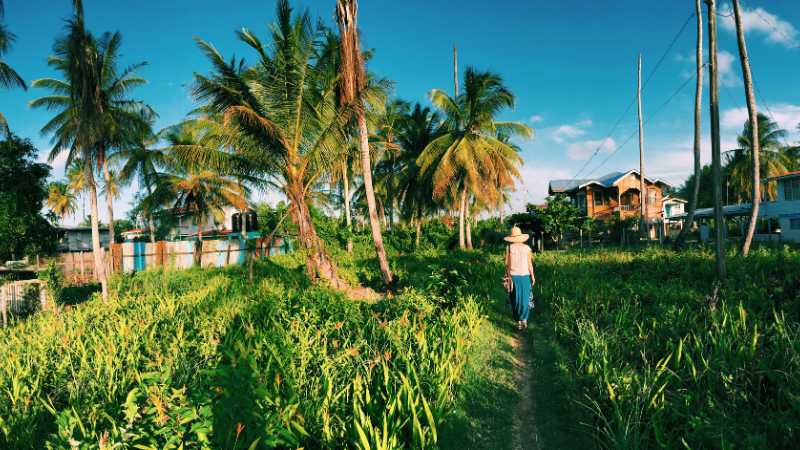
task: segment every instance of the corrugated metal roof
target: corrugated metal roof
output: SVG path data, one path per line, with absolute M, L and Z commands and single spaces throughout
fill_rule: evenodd
M 596 178 L 584 179 L 570 179 L 552 180 L 549 184 L 549 191 L 552 193 L 558 193 L 571 192 L 590 184 L 596 184 L 606 188 L 612 187 L 620 180 L 630 174 L 638 174 L 638 170 L 631 170 L 626 172 L 615 171 Z M 646 177 L 644 178 L 652 183 L 661 183 L 668 186 L 669 184 L 659 179 L 651 179 Z

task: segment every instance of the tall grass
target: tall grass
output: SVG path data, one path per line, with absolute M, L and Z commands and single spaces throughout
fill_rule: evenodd
M 582 395 L 573 399 L 586 407 L 592 419 L 586 424 L 602 447 L 630 449 L 659 448 L 794 448 L 800 436 L 800 252 L 789 250 L 759 250 L 747 258 L 729 256 L 729 280 L 722 286 L 715 285 L 713 255 L 701 250 L 677 254 L 667 250 L 651 249 L 641 252 L 599 251 L 587 253 L 547 253 L 537 259 L 541 292 L 551 324 L 570 353 L 562 361 L 575 378 Z
M 243 448 L 424 448 L 436 445 L 438 428 L 452 404 L 454 392 L 471 346 L 471 336 L 482 320 L 478 301 L 468 294 L 457 301 L 444 301 L 445 291 L 409 287 L 393 299 L 372 304 L 350 301 L 334 291 L 307 285 L 301 262 L 289 255 L 257 264 L 255 284 L 249 284 L 243 269 L 148 272 L 115 279 L 113 301 L 92 300 L 60 315 L 41 314 L 0 334 L 0 424 L 0 448 Z

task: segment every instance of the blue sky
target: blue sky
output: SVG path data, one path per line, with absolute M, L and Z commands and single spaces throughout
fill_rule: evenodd
M 627 0 L 613 2 L 577 1 L 464 0 L 459 2 L 373 0 L 360 2 L 360 24 L 365 45 L 376 52 L 369 69 L 396 82 L 396 95 L 406 100 L 427 103 L 426 92 L 435 87 L 452 90 L 452 45 L 458 45 L 461 70 L 467 65 L 499 73 L 518 98 L 515 110 L 504 112 L 502 119 L 525 121 L 537 131 L 534 140 L 521 142 L 524 157 L 523 178 L 511 204 L 514 210 L 545 198 L 548 179 L 573 177 L 598 146 L 600 150 L 584 172 L 592 175 L 638 167 L 637 139 L 620 146 L 636 128 L 635 107 L 628 112 L 612 137 L 606 135 L 634 96 L 637 55 L 642 52 L 646 77 L 694 10 L 694 1 L 647 2 Z M 234 36 L 234 30 L 246 26 L 264 37 L 275 13 L 273 1 L 237 0 L 100 1 L 84 0 L 88 26 L 93 32 L 120 31 L 123 35 L 123 63 L 149 62 L 140 74 L 150 81 L 133 95 L 153 106 L 159 114 L 159 128 L 180 121 L 193 104 L 188 92 L 194 72 L 205 73 L 209 67 L 192 40 L 196 35 L 213 43 L 226 56 L 254 57 Z M 795 0 L 749 0 L 743 3 L 749 50 L 761 108 L 791 132 L 789 142 L 800 141 L 796 126 L 800 123 L 800 4 Z M 70 10 L 70 0 L 6 0 L 6 24 L 18 39 L 5 58 L 27 80 L 54 75 L 45 62 Z M 692 81 L 645 126 L 646 172 L 680 185 L 691 170 L 693 85 Z M 723 150 L 732 147 L 746 117 L 740 67 L 731 19 L 720 16 L 720 55 Z M 644 114 L 647 119 L 693 74 L 695 33 L 692 18 L 644 91 Z M 35 90 L 0 91 L 0 107 L 16 133 L 32 139 L 44 157 L 50 148 L 49 138 L 38 133 L 49 113 L 27 108 L 27 102 L 45 92 Z M 295 8 L 308 8 L 314 16 L 332 24 L 334 1 L 294 1 Z M 120 212 L 127 211 L 136 186 L 131 186 L 118 202 Z M 63 160 L 53 162 L 55 177 L 63 177 Z M 710 160 L 708 134 L 704 130 L 704 160 Z M 708 107 L 704 104 L 704 128 L 708 127 Z M 721 12 L 729 10 L 728 1 L 722 0 Z

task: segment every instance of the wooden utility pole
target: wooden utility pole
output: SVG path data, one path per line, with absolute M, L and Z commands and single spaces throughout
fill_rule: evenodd
M 760 179 L 760 148 L 756 101 L 753 89 L 753 83 L 745 39 L 739 4 L 739 0 L 732 0 L 733 6 L 739 52 L 744 82 L 745 93 L 750 124 L 753 178 L 753 184 L 750 219 L 742 250 L 744 256 L 748 255 L 756 228 L 761 198 Z
M 725 223 L 722 206 L 721 165 L 719 109 L 718 60 L 717 62 L 716 0 L 706 0 L 708 23 L 709 45 L 710 110 L 711 126 L 712 167 L 713 183 L 715 228 L 715 251 L 717 276 L 719 280 L 724 280 L 726 271 L 725 264 Z
M 682 246 L 686 236 L 690 230 L 693 224 L 699 196 L 701 172 L 701 119 L 703 79 L 703 51 L 702 53 L 703 30 L 701 0 L 696 0 L 695 8 L 696 10 L 697 37 L 696 48 L 696 85 L 695 100 L 694 123 L 694 147 L 693 151 L 694 161 L 694 179 L 692 191 L 692 196 L 689 201 L 689 209 L 687 218 L 675 242 L 676 249 Z
M 640 168 L 639 172 L 640 178 L 640 234 L 647 240 L 649 237 L 647 226 L 647 189 L 645 179 L 644 154 L 644 144 L 643 125 L 642 110 L 641 87 L 642 57 L 640 52 L 638 57 L 637 72 L 637 95 L 638 117 L 639 143 L 639 150 Z

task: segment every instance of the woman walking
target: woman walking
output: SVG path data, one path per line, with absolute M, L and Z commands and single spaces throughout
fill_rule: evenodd
M 511 230 L 511 234 L 503 238 L 511 244 L 507 246 L 505 259 L 506 269 L 506 287 L 509 292 L 512 309 L 512 313 L 518 329 L 526 329 L 530 306 L 532 287 L 535 283 L 535 278 L 532 260 L 532 249 L 524 243 L 528 240 L 528 235 L 521 232 L 520 228 L 514 226 Z

